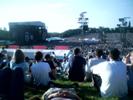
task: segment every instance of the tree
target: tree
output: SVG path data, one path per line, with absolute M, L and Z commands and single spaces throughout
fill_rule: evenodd
M 10 35 L 9 31 L 0 30 L 0 40 L 12 40 L 11 33 Z
M 62 33 L 63 35 L 63 37 L 68 37 L 81 34 L 81 30 L 79 29 L 70 29 Z

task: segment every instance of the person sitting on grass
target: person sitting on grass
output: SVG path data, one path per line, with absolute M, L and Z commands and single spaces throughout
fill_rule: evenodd
M 96 49 L 95 54 L 96 57 L 89 59 L 87 64 L 87 68 L 86 79 L 90 81 L 91 81 L 92 77 L 90 69 L 91 67 L 100 63 L 106 60 L 102 59 L 103 51 L 102 49 Z
M 108 97 L 117 96 L 121 98 L 126 97 L 127 93 L 128 95 L 127 80 L 127 72 L 126 65 L 121 61 L 119 57 L 120 53 L 118 49 L 114 49 L 112 50 L 111 50 L 109 54 L 110 58 L 110 61 L 106 61 L 92 67 L 91 66 L 91 71 L 92 73 L 97 75 L 100 76 L 101 80 L 101 84 L 99 84 L 99 86 L 100 92 L 102 97 Z M 99 80 L 97 82 L 94 78 L 96 84 L 97 84 Z
M 48 85 L 51 80 L 49 73 L 51 73 L 51 69 L 48 63 L 43 61 L 43 53 L 39 51 L 37 53 L 36 51 L 35 57 L 36 63 L 31 66 L 31 72 L 33 79 L 33 84 L 38 87 L 48 86 Z
M 10 62 L 10 67 L 13 71 L 14 70 L 19 67 L 20 68 L 23 70 L 25 83 L 29 83 L 30 81 L 30 75 L 29 70 L 29 66 L 27 62 L 25 62 L 25 56 L 22 50 L 21 49 L 17 49 L 13 55 L 12 60 Z
M 51 75 L 51 79 L 55 80 L 56 78 L 56 65 L 54 63 L 50 54 L 46 54 L 45 57 L 45 62 L 47 62 L 50 66 L 51 70 L 51 74 L 49 75 Z
M 85 70 L 86 60 L 82 57 L 80 48 L 75 48 L 74 53 L 74 57 L 72 59 L 72 63 L 69 69 L 69 76 L 68 76 L 71 81 L 76 81 L 83 82 L 85 77 Z
M 133 50 L 132 52 L 128 54 L 125 58 L 125 63 L 127 64 L 127 68 L 128 82 L 128 89 L 129 95 L 132 95 L 133 93 Z
M 24 100 L 24 77 L 22 68 L 18 67 L 13 70 L 9 69 L 11 68 L 6 67 L 2 69 L 0 69 L 0 100 Z

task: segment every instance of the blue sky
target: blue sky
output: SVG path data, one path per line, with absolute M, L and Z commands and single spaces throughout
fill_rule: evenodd
M 41 21 L 45 23 L 49 32 L 62 32 L 68 29 L 74 29 L 79 27 L 79 24 L 77 23 L 79 16 L 80 13 L 84 11 L 86 11 L 86 17 L 90 18 L 89 19 L 89 27 L 97 27 L 101 26 L 114 28 L 112 27 L 115 27 L 119 23 L 118 18 L 125 17 L 132 17 L 130 18 L 132 25 L 133 23 L 133 0 L 0 0 L 0 27 L 7 27 L 8 29 L 8 22 L 12 22 L 31 21 Z

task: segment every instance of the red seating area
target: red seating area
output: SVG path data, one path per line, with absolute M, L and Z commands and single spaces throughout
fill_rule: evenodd
M 56 50 L 69 50 L 70 49 L 69 46 L 62 45 L 59 45 L 52 47 Z M 35 45 L 30 48 L 34 49 L 48 49 L 48 47 L 43 45 Z M 14 49 L 23 48 L 18 45 L 9 45 L 8 48 L 10 49 Z M 28 47 L 27 46 L 27 48 L 28 48 Z M 26 49 L 26 48 L 25 47 L 25 49 Z
M 11 49 L 18 49 L 20 47 L 17 45 L 9 45 L 8 48 Z
M 32 47 L 34 49 L 48 49 L 48 47 L 47 46 L 37 45 Z
M 69 50 L 69 46 L 55 46 L 54 49 L 57 50 Z

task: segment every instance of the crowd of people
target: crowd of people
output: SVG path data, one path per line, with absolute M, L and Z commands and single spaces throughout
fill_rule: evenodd
M 25 55 L 21 49 L 16 49 L 12 57 L 8 57 L 8 53 L 3 47 L 0 53 L 0 97 L 8 98 L 6 99 L 9 100 L 24 100 L 24 88 L 22 88 L 26 85 L 29 85 L 37 88 L 50 87 L 51 84 L 55 85 L 54 84 L 54 80 L 58 79 L 59 76 L 57 76 L 58 72 L 58 67 L 60 67 L 63 72 L 62 74 L 66 75 L 68 79 L 68 80 L 76 82 L 82 82 L 87 81 L 93 83 L 93 85 L 97 90 L 99 93 L 101 97 L 112 97 L 114 96 L 122 98 L 126 98 L 127 96 L 128 95 L 133 94 L 133 52 L 130 52 L 122 58 L 121 57 L 120 51 L 116 48 L 108 48 L 108 50 L 104 50 L 101 48 L 96 47 L 90 48 L 92 47 L 88 48 L 85 46 L 80 46 L 82 47 L 77 47 L 70 50 L 70 54 L 68 55 L 64 54 L 63 62 L 59 62 L 55 57 L 48 53 L 44 55 L 41 51 L 37 51 L 34 56 L 34 59 L 31 59 Z

